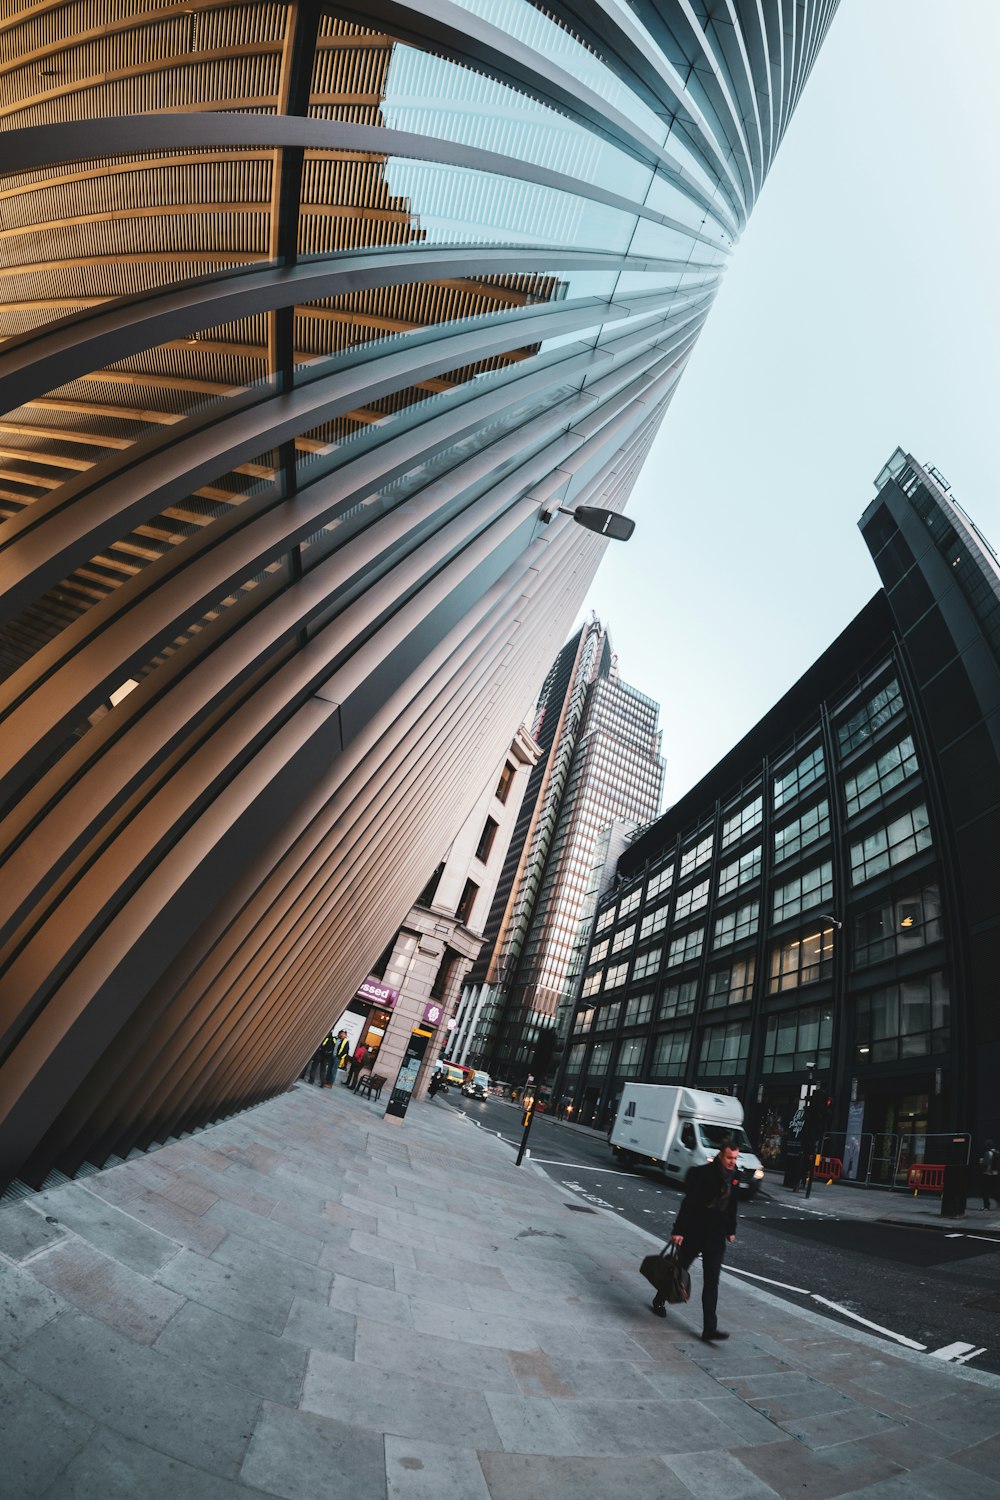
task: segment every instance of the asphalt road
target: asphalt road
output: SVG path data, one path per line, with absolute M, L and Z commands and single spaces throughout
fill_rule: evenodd
M 1000 1242 L 976 1239 L 973 1221 L 965 1234 L 953 1236 L 919 1227 L 900 1227 L 839 1215 L 827 1205 L 768 1198 L 766 1187 L 753 1201 L 743 1204 L 737 1242 L 729 1249 L 720 1302 L 720 1319 L 724 1325 L 726 1300 L 738 1295 L 739 1279 L 754 1280 L 771 1293 L 843 1323 L 886 1337 L 892 1343 L 921 1348 L 934 1357 L 1000 1373 Z M 623 1170 L 602 1137 L 584 1135 L 538 1115 L 529 1136 L 531 1159 L 567 1191 L 567 1202 L 612 1210 L 664 1239 L 668 1236 L 682 1191 L 654 1169 Z M 500 1101 L 471 1102 L 452 1092 L 446 1101 L 517 1149 L 522 1135 L 520 1110 Z M 637 1279 L 637 1296 L 645 1285 Z

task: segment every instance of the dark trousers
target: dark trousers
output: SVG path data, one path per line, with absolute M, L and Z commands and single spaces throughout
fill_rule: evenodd
M 322 1085 L 326 1085 L 331 1084 L 334 1059 L 334 1055 L 331 1051 L 323 1054 L 320 1063 L 320 1081 Z
M 713 1333 L 717 1328 L 717 1307 L 720 1276 L 725 1254 L 726 1241 L 700 1241 L 686 1235 L 679 1251 L 680 1262 L 687 1270 L 700 1253 L 703 1264 L 703 1292 L 702 1296 L 703 1318 L 703 1333 Z
M 991 1199 L 996 1204 L 1000 1205 L 1000 1175 L 994 1174 L 981 1173 L 981 1189 L 984 1209 L 989 1209 Z

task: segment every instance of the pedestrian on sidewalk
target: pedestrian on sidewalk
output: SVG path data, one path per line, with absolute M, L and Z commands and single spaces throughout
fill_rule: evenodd
M 334 1043 L 334 1053 L 337 1070 L 345 1070 L 349 1059 L 350 1045 L 346 1030 L 342 1029 L 337 1034 Z M 325 1082 L 325 1087 L 332 1087 L 333 1071 L 335 1070 L 331 1061 L 330 1076 Z M 344 1081 L 346 1084 L 347 1079 L 345 1071 Z
M 324 1056 L 324 1050 L 328 1038 L 324 1038 L 314 1052 L 301 1076 L 309 1084 L 313 1084 L 318 1077 L 322 1083 Z
M 348 1070 L 345 1079 L 346 1085 L 356 1091 L 361 1072 L 367 1052 L 365 1044 L 359 1042 L 348 1064 Z
M 993 1140 L 985 1140 L 984 1151 L 980 1161 L 980 1180 L 984 1210 L 989 1210 L 992 1202 L 1000 1207 L 1000 1154 L 994 1147 Z
M 714 1159 L 703 1166 L 694 1168 L 688 1173 L 684 1197 L 676 1218 L 670 1241 L 678 1247 L 681 1265 L 687 1270 L 700 1253 L 703 1265 L 703 1321 L 702 1342 L 726 1340 L 730 1335 L 718 1328 L 717 1307 L 719 1280 L 727 1244 L 735 1241 L 739 1177 L 737 1169 L 738 1149 L 730 1139 L 724 1139 Z M 657 1316 L 666 1317 L 665 1301 L 658 1292 L 652 1303 L 652 1310 Z

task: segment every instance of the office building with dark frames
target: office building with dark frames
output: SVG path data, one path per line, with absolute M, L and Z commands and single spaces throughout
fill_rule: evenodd
M 365 0 L 364 5 L 301 0 L 21 0 L 0 10 L 0 671 L 0 1183 L 107 1160 L 276 1094 L 296 1078 L 335 1006 L 354 994 L 486 787 L 579 609 L 607 543 L 566 515 L 579 506 L 624 507 L 833 18 L 837 0 L 736 0 L 722 7 L 511 0 Z
M 886 1180 L 915 1162 L 947 1160 L 950 1133 L 1000 1138 L 1000 1107 L 995 1081 L 1000 1060 L 1000 863 L 1000 574 L 996 554 L 937 473 L 898 449 L 876 480 L 877 494 L 859 522 L 884 587 L 792 688 L 729 754 L 621 856 L 614 888 L 601 899 L 568 1046 L 562 1085 L 584 1116 L 605 1122 L 625 1081 L 680 1082 L 738 1094 L 766 1159 L 779 1162 L 802 1128 L 802 1107 L 811 1088 L 828 1100 L 828 1152 L 842 1161 L 851 1136 L 853 1174 Z

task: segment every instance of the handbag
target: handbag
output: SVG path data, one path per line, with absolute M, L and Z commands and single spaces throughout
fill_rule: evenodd
M 659 1295 L 672 1305 L 689 1301 L 691 1281 L 689 1273 L 681 1264 L 675 1244 L 668 1243 L 660 1253 L 646 1256 L 641 1263 L 640 1272 L 653 1286 Z

